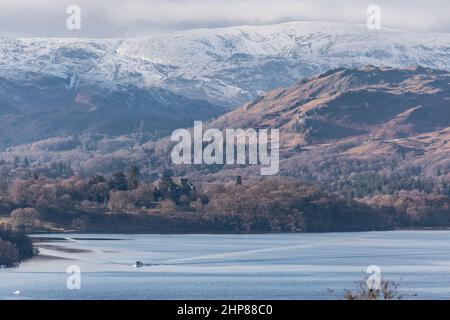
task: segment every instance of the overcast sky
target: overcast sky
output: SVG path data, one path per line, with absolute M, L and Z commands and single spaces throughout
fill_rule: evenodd
M 378 5 L 382 10 L 382 26 L 422 31 L 450 32 L 450 0 L 444 0 L 316 0 L 66 0 L 0 0 L 0 34 L 6 36 L 31 37 L 90 37 L 101 38 L 146 36 L 152 34 L 194 28 L 229 26 L 247 24 L 256 25 L 301 20 L 337 21 L 357 23 L 365 23 L 367 19 L 366 10 L 369 5 Z M 66 12 L 68 5 L 78 5 L 81 9 L 81 30 L 67 30 L 66 21 L 69 16 Z

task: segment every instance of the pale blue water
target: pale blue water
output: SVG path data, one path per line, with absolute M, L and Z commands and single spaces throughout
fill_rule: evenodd
M 50 237 L 67 237 L 68 241 L 50 242 L 46 244 L 91 250 L 87 253 L 67 253 L 41 248 L 42 254 L 64 257 L 72 260 L 33 260 L 13 269 L 0 269 L 0 299 L 339 299 L 343 297 L 345 289 L 355 288 L 355 282 L 366 278 L 366 268 L 370 265 L 378 265 L 381 269 L 383 278 L 401 282 L 401 292 L 411 299 L 450 299 L 450 231 L 396 231 L 392 232 L 313 234 L 225 235 L 52 235 Z M 81 269 L 81 290 L 69 290 L 66 286 L 67 277 L 66 270 L 69 265 L 78 265 Z M 137 270 L 131 266 L 137 260 L 149 265 Z M 81 240 L 73 238 L 98 238 L 122 240 Z

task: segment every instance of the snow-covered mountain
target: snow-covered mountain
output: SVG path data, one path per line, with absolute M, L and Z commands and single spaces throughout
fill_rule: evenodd
M 29 74 L 43 74 L 62 79 L 73 90 L 92 85 L 110 90 L 129 85 L 143 88 L 158 87 L 192 98 L 199 99 L 226 106 L 236 106 L 257 96 L 259 92 L 290 85 L 304 77 L 314 75 L 336 67 L 355 67 L 366 65 L 401 67 L 415 65 L 450 70 L 450 34 L 434 33 L 418 33 L 387 29 L 371 31 L 363 25 L 317 22 L 297 22 L 266 26 L 248 26 L 214 29 L 190 30 L 140 39 L 118 40 L 56 39 L 0 39 L 0 77 L 18 83 L 29 81 Z
M 280 87 L 287 87 L 302 79 L 339 67 L 357 67 L 367 65 L 398 67 L 418 65 L 435 69 L 450 69 L 450 34 L 416 33 L 386 29 L 374 32 L 361 25 L 334 23 L 299 22 L 265 26 L 250 26 L 186 31 L 140 39 L 22 39 L 0 38 L 0 148 L 58 136 L 65 136 L 82 132 L 116 135 L 133 133 L 139 130 L 147 132 L 167 132 L 176 128 L 192 125 L 193 120 L 207 120 L 227 110 L 216 106 L 236 107 L 258 96 L 261 92 Z

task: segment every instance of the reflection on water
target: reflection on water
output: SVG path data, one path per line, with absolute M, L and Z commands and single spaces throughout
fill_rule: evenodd
M 355 287 L 355 282 L 366 278 L 365 270 L 370 265 L 380 265 L 383 278 L 401 282 L 401 292 L 410 298 L 429 299 L 450 299 L 450 231 L 396 231 L 390 232 L 314 234 L 226 235 L 50 235 L 39 244 L 42 257 L 22 264 L 19 268 L 0 270 L 0 298 L 5 299 L 331 299 L 342 298 L 344 290 Z M 67 290 L 67 266 L 76 265 L 81 268 L 81 290 Z M 143 261 L 144 267 L 133 268 L 135 261 Z

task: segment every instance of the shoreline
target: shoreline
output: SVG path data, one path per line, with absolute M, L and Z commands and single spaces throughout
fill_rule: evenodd
M 54 241 L 67 241 L 68 239 L 64 237 L 59 238 L 51 237 L 46 238 L 45 234 L 58 235 L 65 235 L 69 234 L 80 235 L 88 235 L 92 234 L 105 235 L 266 235 L 289 234 L 342 234 L 349 233 L 382 232 L 405 231 L 450 231 L 450 227 L 434 228 L 436 227 L 425 227 L 421 228 L 398 228 L 394 229 L 372 230 L 350 231 L 335 231 L 313 232 L 214 232 L 202 231 L 196 232 L 192 231 L 180 232 L 182 231 L 166 232 L 116 232 L 112 230 L 111 232 L 99 231 L 92 230 L 85 232 L 75 231 L 71 230 L 65 231 L 46 231 L 29 233 L 28 235 L 32 237 L 33 241 L 37 240 Z M 100 241 L 104 240 L 113 241 L 119 241 L 125 239 L 111 238 L 81 238 L 73 237 L 70 239 L 79 240 L 89 240 Z

